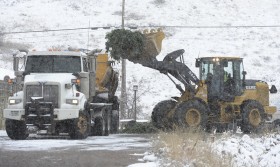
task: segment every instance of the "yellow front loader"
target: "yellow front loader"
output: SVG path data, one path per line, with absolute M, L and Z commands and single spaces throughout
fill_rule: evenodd
M 269 88 L 266 82 L 258 80 L 249 80 L 245 78 L 246 72 L 243 68 L 243 59 L 238 57 L 205 57 L 196 59 L 196 67 L 199 68 L 199 78 L 184 64 L 183 49 L 172 52 L 166 55 L 163 61 L 157 61 L 156 56 L 161 52 L 161 44 L 164 37 L 164 32 L 157 30 L 143 32 L 145 37 L 144 46 L 144 50 L 140 56 L 138 54 L 137 59 L 128 57 L 128 60 L 159 71 L 169 77 L 181 93 L 181 97 L 174 97 L 170 100 L 162 101 L 155 106 L 152 113 L 152 121 L 155 126 L 161 129 L 171 129 L 175 127 L 200 127 L 208 130 L 215 128 L 220 131 L 230 128 L 235 130 L 238 125 L 244 133 L 257 132 L 267 120 L 271 119 L 272 114 L 276 112 L 276 107 L 269 105 L 269 94 L 278 92 L 275 86 Z M 170 77 L 172 76 L 182 84 L 177 84 L 175 80 Z

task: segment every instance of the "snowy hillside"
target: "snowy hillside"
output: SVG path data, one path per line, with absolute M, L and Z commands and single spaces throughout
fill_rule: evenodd
M 280 89 L 280 68 L 278 64 L 280 61 L 280 27 L 236 28 L 163 28 L 166 36 L 163 42 L 162 51 L 158 58 L 161 59 L 168 53 L 178 49 L 185 49 L 185 56 L 186 64 L 196 73 L 198 72 L 194 65 L 196 57 L 220 55 L 239 56 L 244 58 L 245 69 L 248 73 L 247 78 L 258 79 L 264 80 L 270 84 L 275 84 L 278 89 Z M 127 0 L 125 8 L 125 26 L 147 26 L 151 25 L 155 26 L 159 25 L 166 26 L 239 26 L 280 25 L 280 0 L 275 0 L 266 1 L 260 0 L 237 0 L 233 1 L 217 0 L 204 1 L 200 0 L 190 0 L 186 1 L 178 0 L 145 0 L 137 1 Z M 102 26 L 121 26 L 121 0 L 109 0 L 103 1 L 89 0 L 0 0 L 0 25 L 4 27 L 5 32 L 25 31 L 55 29 L 61 29 Z M 76 46 L 80 48 L 105 48 L 105 34 L 113 29 L 99 29 L 97 30 L 85 30 L 50 32 L 41 33 L 9 34 L 5 36 L 4 40 L 14 42 L 23 43 L 31 45 L 31 49 L 44 50 L 53 46 L 60 47 Z M 142 80 L 148 84 L 142 84 L 139 89 L 139 93 L 151 90 L 141 97 L 141 103 L 147 106 L 146 112 L 150 114 L 154 105 L 160 101 L 179 94 L 172 82 L 165 76 L 156 71 L 128 62 L 127 73 L 128 86 L 132 87 L 132 85 Z M 279 93 L 271 98 L 271 102 L 280 108 L 280 102 Z M 5 73 L 2 69 L 7 69 L 11 70 L 12 66 L 8 66 L 1 62 L 1 73 L 0 78 Z M 131 80 L 135 77 L 137 81 Z M 120 68 L 119 64 L 116 68 Z

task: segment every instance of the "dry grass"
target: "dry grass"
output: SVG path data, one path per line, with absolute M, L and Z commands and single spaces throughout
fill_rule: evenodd
M 229 167 L 233 165 L 231 165 L 232 159 L 230 155 L 226 155 L 222 152 L 219 156 L 216 152 L 214 152 L 211 146 L 214 138 L 211 134 L 203 132 L 196 132 L 190 131 L 186 132 L 180 131 L 174 131 L 176 132 L 166 133 L 162 132 L 158 134 L 154 141 L 155 150 L 156 154 L 160 157 L 161 161 L 161 166 L 184 167 L 188 166 L 193 167 Z

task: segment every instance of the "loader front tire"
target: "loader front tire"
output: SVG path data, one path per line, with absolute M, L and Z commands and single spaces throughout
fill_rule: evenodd
M 174 115 L 174 119 L 179 128 L 199 128 L 204 129 L 206 128 L 208 116 L 207 113 L 208 110 L 206 105 L 204 103 L 197 99 L 193 99 L 182 103 L 177 107 Z
M 251 132 L 255 133 L 259 132 L 262 128 L 264 121 L 265 114 L 263 106 L 258 102 L 256 101 L 249 101 L 243 105 L 241 110 L 242 114 L 242 118 L 241 129 L 244 133 L 251 133 Z
M 165 100 L 160 102 L 154 107 L 151 118 L 152 120 L 152 124 L 157 128 L 163 130 L 170 128 L 170 122 L 168 120 L 167 115 L 169 111 L 175 107 L 176 103 L 175 101 L 171 100 Z
M 20 121 L 16 120 L 6 119 L 6 123 L 5 121 L 6 126 L 6 130 L 7 134 L 9 137 L 10 138 L 14 140 L 25 140 L 29 135 L 27 131 L 27 127 L 25 122 L 24 121 Z

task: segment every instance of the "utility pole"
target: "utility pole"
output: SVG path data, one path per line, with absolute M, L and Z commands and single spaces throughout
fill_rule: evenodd
M 126 94 L 126 61 L 125 59 L 121 59 L 122 66 L 121 75 L 121 98 L 120 105 L 121 117 L 123 117 L 125 112 L 126 106 L 127 95 Z M 122 0 L 122 29 L 124 29 L 124 21 L 125 5 L 125 0 Z
M 138 85 L 133 85 L 134 97 L 134 120 L 136 123 L 137 117 L 137 112 L 136 107 L 137 109 L 136 102 L 136 98 L 137 100 L 136 96 L 138 88 Z

